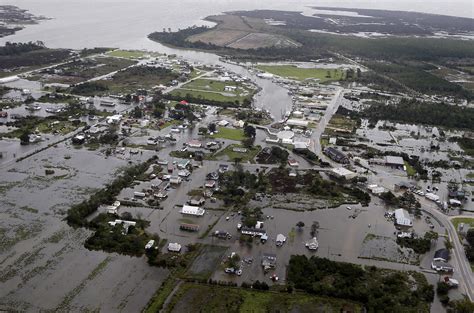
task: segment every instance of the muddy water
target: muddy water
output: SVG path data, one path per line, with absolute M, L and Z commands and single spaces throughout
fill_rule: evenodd
M 117 169 L 126 165 L 127 161 L 112 157 L 105 159 L 100 153 L 81 149 L 75 149 L 65 143 L 16 164 L 0 169 L 1 217 L 0 227 L 3 240 L 0 249 L 0 297 L 3 309 L 17 309 L 35 312 L 41 310 L 68 310 L 77 311 L 81 309 L 123 312 L 136 311 L 143 307 L 167 274 L 166 270 L 148 267 L 145 258 L 135 258 L 86 250 L 82 243 L 91 233 L 82 229 L 75 230 L 68 227 L 63 221 L 64 213 L 71 205 L 87 197 L 94 189 L 102 187 L 104 182 L 112 179 Z M 45 168 L 56 170 L 54 175 L 45 175 Z M 135 157 L 144 159 L 150 157 L 151 153 L 145 152 L 142 156 Z M 65 160 L 66 155 L 71 157 Z

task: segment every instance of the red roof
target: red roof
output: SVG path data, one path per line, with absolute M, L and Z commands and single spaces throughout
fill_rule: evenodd
M 185 105 L 189 103 L 185 100 L 183 100 L 179 103 Z

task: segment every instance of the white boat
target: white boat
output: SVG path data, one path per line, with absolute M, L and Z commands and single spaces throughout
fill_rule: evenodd
M 318 241 L 316 237 L 313 237 L 313 238 L 306 242 L 305 245 L 309 250 L 317 250 L 319 246 L 319 245 Z
M 25 106 L 25 109 L 31 111 L 36 111 L 41 110 L 41 106 L 34 104 L 29 105 Z

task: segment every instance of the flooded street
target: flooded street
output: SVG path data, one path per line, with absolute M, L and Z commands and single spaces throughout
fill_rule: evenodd
M 85 249 L 84 242 L 91 234 L 90 230 L 70 228 L 65 222 L 66 212 L 73 205 L 81 202 L 113 180 L 125 166 L 142 162 L 156 155 L 160 160 L 179 161 L 169 156 L 170 152 L 182 149 L 190 140 L 198 138 L 198 129 L 220 119 L 211 108 L 206 116 L 192 128 L 173 133 L 176 142 L 158 145 L 156 150 L 146 146 L 148 138 L 171 134 L 171 126 L 158 130 L 135 127 L 121 154 L 114 151 L 107 157 L 102 149 L 95 150 L 82 146 L 72 146 L 70 138 L 73 134 L 45 134 L 40 143 L 22 146 L 17 139 L 0 139 L 0 187 L 0 302 L 3 308 L 25 312 L 54 311 L 64 312 L 68 311 L 139 312 L 171 272 L 167 269 L 149 266 L 145 257 L 133 257 Z M 169 189 L 169 197 L 160 203 L 160 209 L 142 206 L 121 206 L 120 213 L 128 212 L 151 222 L 147 231 L 171 242 L 214 244 L 226 247 L 226 253 L 237 252 L 242 256 L 254 256 L 254 263 L 245 265 L 242 277 L 235 277 L 236 282 L 270 281 L 269 275 L 262 272 L 261 257 L 264 253 L 276 254 L 278 259 L 275 273 L 284 280 L 290 254 L 316 255 L 334 260 L 401 270 L 429 269 L 433 250 L 422 258 L 405 259 L 393 248 L 394 224 L 384 216 L 386 209 L 378 198 L 367 207 L 356 205 L 308 211 L 291 210 L 291 205 L 282 200 L 277 203 L 251 201 L 251 205 L 262 208 L 265 226 L 270 238 L 264 245 L 258 242 L 251 247 L 239 242 L 238 215 L 230 212 L 221 200 L 206 204 L 206 213 L 203 217 L 184 216 L 179 210 L 196 190 L 202 189 L 208 173 L 218 171 L 220 163 L 233 164 L 225 158 L 203 161 L 202 166 L 193 170 L 190 182 Z M 206 0 L 196 7 L 195 1 L 172 2 L 144 0 L 117 3 L 107 0 L 70 1 L 66 4 L 58 0 L 7 0 L 1 2 L 15 5 L 52 19 L 28 27 L 12 36 L 0 38 L 0 44 L 10 41 L 43 41 L 47 47 L 79 49 L 97 47 L 114 47 L 124 49 L 142 49 L 176 55 L 196 64 L 220 65 L 226 71 L 233 72 L 251 80 L 260 88 L 255 97 L 255 108 L 268 111 L 275 122 L 281 120 L 292 107 L 293 101 L 286 88 L 271 80 L 257 77 L 255 73 L 240 65 L 228 62 L 212 53 L 170 48 L 148 39 L 147 35 L 153 31 L 176 30 L 193 25 L 213 25 L 202 18 L 225 11 L 261 9 L 300 10 L 311 15 L 310 0 L 296 3 L 286 0 L 240 1 L 222 1 Z M 450 153 L 461 151 L 455 143 L 443 142 L 435 157 L 426 149 L 431 143 L 432 130 L 397 124 L 397 130 L 392 132 L 370 129 L 365 121 L 355 135 L 371 140 L 359 142 L 383 150 L 382 146 L 428 159 L 446 160 Z M 334 99 L 311 136 L 310 149 L 323 158 L 320 137 L 342 101 L 343 89 L 337 86 Z M 47 108 L 60 108 L 64 104 L 50 103 L 34 103 L 41 107 L 33 111 L 23 104 L 8 109 L 8 117 L 0 118 L 1 122 L 12 121 L 12 114 L 48 117 Z M 28 89 L 36 99 L 44 92 L 40 83 L 21 79 L 5 85 L 19 90 L 10 91 L 6 97 L 23 100 L 20 89 Z M 405 173 L 395 173 L 381 169 L 376 175 L 367 175 L 368 181 L 392 189 L 394 184 L 408 179 Z M 310 225 L 317 221 L 320 226 L 317 233 L 320 249 L 311 253 L 304 245 L 310 238 Z M 439 184 L 441 193 L 446 193 L 449 180 L 462 178 L 461 172 L 447 170 Z M 101 100 L 97 97 L 93 103 L 98 109 L 113 112 L 124 112 L 132 107 L 121 103 L 111 108 L 100 107 Z M 123 190 L 117 198 L 122 201 L 133 198 L 136 191 L 148 183 Z M 179 223 L 192 223 L 200 226 L 199 234 L 185 233 L 179 229 Z M 230 232 L 232 239 L 222 241 L 212 236 L 211 229 Z M 268 134 L 259 128 L 255 137 L 261 148 L 272 147 L 264 141 Z M 422 233 L 430 229 L 424 219 L 416 219 L 416 231 Z M 299 156 L 293 156 L 302 169 L 312 168 L 311 163 Z M 217 280 L 228 280 L 228 276 L 218 267 L 211 277 Z M 277 234 L 287 235 L 287 241 L 281 248 L 274 245 Z M 261 166 L 249 162 L 244 168 L 256 174 Z M 80 121 L 90 126 L 98 122 L 81 115 Z M 435 222 L 435 231 L 444 234 L 445 228 Z M 440 11 L 427 3 L 424 7 L 436 13 Z M 140 153 L 132 153 L 132 148 L 145 147 Z M 220 139 L 220 144 L 226 145 L 235 141 Z M 427 274 L 428 278 L 435 283 L 437 275 Z M 426 188 L 430 182 L 419 182 L 420 188 Z M 301 230 L 295 225 L 303 220 L 305 225 Z M 406 8 L 412 8 L 412 1 L 404 1 Z M 361 6 L 378 6 L 369 1 Z M 470 199 L 467 207 L 474 210 L 473 203 Z M 443 239 L 433 244 L 441 248 Z M 319 5 L 335 3 L 323 0 Z M 342 6 L 345 1 L 335 1 Z M 421 138 L 414 139 L 413 132 Z

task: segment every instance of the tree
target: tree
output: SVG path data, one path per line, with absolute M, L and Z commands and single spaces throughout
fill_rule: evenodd
M 254 127 L 250 125 L 246 125 L 244 128 L 244 135 L 247 137 L 251 138 L 255 138 L 256 134 L 256 131 L 255 127 Z
M 296 225 L 300 230 L 305 226 L 305 223 L 301 221 L 299 221 Z
M 450 287 L 446 282 L 442 281 L 437 283 L 437 287 L 436 291 L 438 295 L 444 295 L 448 294 Z
M 138 119 L 143 117 L 143 112 L 141 108 L 137 106 L 132 110 L 131 115 L 133 118 L 137 118 Z
M 209 132 L 213 132 L 212 133 L 216 132 L 217 128 L 215 123 L 210 123 L 208 126 Z
M 424 236 L 425 239 L 429 239 L 431 241 L 436 241 L 438 240 L 438 236 L 439 236 L 437 232 L 431 231 L 427 232 L 426 232 Z
M 19 138 L 20 140 L 20 144 L 23 145 L 28 145 L 29 143 L 29 136 L 30 136 L 29 132 L 26 131 L 22 133 Z
M 449 307 L 447 311 L 449 313 L 470 313 L 474 312 L 474 302 L 471 302 L 466 296 L 464 299 L 456 300 L 450 302 Z
M 242 141 L 242 145 L 246 148 L 250 148 L 248 149 L 252 148 L 253 145 L 255 140 L 253 139 L 255 138 L 247 138 L 243 140 Z

